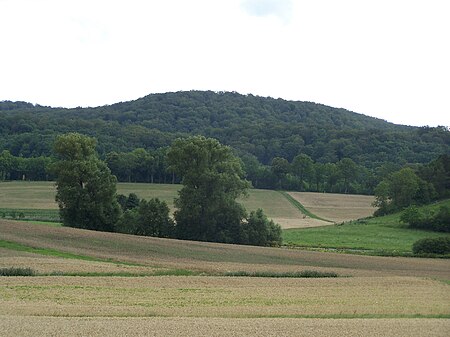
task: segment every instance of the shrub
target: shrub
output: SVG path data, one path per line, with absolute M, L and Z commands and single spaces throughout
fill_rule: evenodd
M 400 221 L 406 224 L 409 224 L 410 227 L 415 228 L 420 228 L 426 221 L 425 215 L 421 212 L 417 206 L 412 205 L 405 209 L 402 213 L 400 217 Z
M 242 243 L 251 245 L 264 246 L 273 246 L 280 245 L 282 241 L 281 234 L 281 227 L 273 222 L 274 221 L 268 219 L 261 209 L 258 209 L 256 212 L 252 211 L 249 216 L 246 223 L 243 224 L 242 229 L 243 234 L 242 237 Z
M 450 254 L 450 238 L 446 237 L 440 237 L 438 238 L 427 238 L 416 241 L 413 245 L 412 250 L 414 254 Z
M 116 223 L 115 230 L 118 232 L 137 235 L 160 237 L 172 237 L 174 232 L 174 223 L 170 216 L 170 211 L 166 202 L 161 201 L 157 198 L 153 198 L 148 201 L 144 199 L 140 200 L 138 206 L 131 209 L 126 210 L 123 214 L 120 220 Z
M 407 223 L 410 228 L 429 230 L 433 231 L 442 232 L 450 232 L 450 207 L 446 206 L 441 206 L 439 210 L 436 214 L 431 213 L 427 213 L 421 210 L 415 206 L 411 206 L 406 208 L 401 215 L 400 219 L 403 223 Z

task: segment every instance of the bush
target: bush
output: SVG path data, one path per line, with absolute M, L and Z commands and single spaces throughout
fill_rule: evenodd
M 422 211 L 416 206 L 410 206 L 404 210 L 400 218 L 401 222 L 408 224 L 410 228 L 428 230 L 440 232 L 450 232 L 450 207 L 446 206 L 441 206 L 439 210 L 436 214 L 430 213 L 426 213 Z
M 273 222 L 274 221 L 268 219 L 261 209 L 258 209 L 256 212 L 252 211 L 249 216 L 246 223 L 243 224 L 242 229 L 242 243 L 245 244 L 261 246 L 275 246 L 280 245 L 282 241 L 281 234 L 281 227 Z
M 412 250 L 414 254 L 450 254 L 450 238 L 446 237 L 441 237 L 439 238 L 427 238 L 416 241 L 413 245 Z
M 402 213 L 400 217 L 400 221 L 406 224 L 409 224 L 410 227 L 415 228 L 420 228 L 423 224 L 427 222 L 425 215 L 421 212 L 417 206 L 412 205 L 405 209 Z
M 450 207 L 448 206 L 441 206 L 438 212 L 434 217 L 433 220 L 434 230 L 444 232 L 450 232 Z
M 116 232 L 138 235 L 160 237 L 172 237 L 174 232 L 174 223 L 170 216 L 170 211 L 167 203 L 156 198 L 155 198 L 148 201 L 144 199 L 140 200 L 137 207 L 134 207 L 125 211 L 115 227 Z

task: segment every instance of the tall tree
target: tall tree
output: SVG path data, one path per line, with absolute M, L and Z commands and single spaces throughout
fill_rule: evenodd
M 305 179 L 311 180 L 310 179 L 314 171 L 314 163 L 313 161 L 308 155 L 304 154 L 300 154 L 295 157 L 294 158 L 292 162 L 292 170 L 295 175 L 299 178 L 301 190 L 305 189 L 304 188 L 304 183 Z
M 351 159 L 349 158 L 344 158 L 338 162 L 337 165 L 339 171 L 341 176 L 343 179 L 344 189 L 344 193 L 348 193 L 350 185 L 350 184 L 356 177 L 357 172 L 358 168 L 357 164 Z
M 54 164 L 54 170 L 57 177 L 56 183 L 57 189 L 56 200 L 59 206 L 61 217 L 65 226 L 105 231 L 113 231 L 120 214 L 120 207 L 116 199 L 116 178 L 111 173 L 106 164 L 98 159 L 95 149 L 96 141 L 92 138 L 76 133 L 70 133 L 57 137 L 54 146 L 54 151 L 59 160 Z
M 286 175 L 290 170 L 290 165 L 288 161 L 284 158 L 278 157 L 276 157 L 272 159 L 271 164 L 271 169 L 273 173 L 277 176 L 278 180 L 278 188 L 282 188 L 282 182 Z
M 196 136 L 185 139 L 176 139 L 168 152 L 167 156 L 170 169 L 182 179 L 183 188 L 179 192 L 179 197 L 174 201 L 177 208 L 175 215 L 177 236 L 182 239 L 188 239 L 206 241 L 229 242 L 239 242 L 240 238 L 241 221 L 246 215 L 243 207 L 236 202 L 236 198 L 246 194 L 249 183 L 242 179 L 243 173 L 240 160 L 232 154 L 231 148 L 220 144 L 217 140 L 200 136 Z

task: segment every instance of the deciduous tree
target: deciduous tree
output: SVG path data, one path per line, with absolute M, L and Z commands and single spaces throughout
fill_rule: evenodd
M 120 207 L 116 199 L 116 178 L 111 173 L 106 164 L 97 158 L 95 147 L 96 143 L 95 139 L 76 133 L 70 133 L 57 137 L 54 146 L 54 153 L 59 159 L 54 166 L 54 170 L 57 177 L 56 184 L 57 189 L 56 200 L 60 209 L 60 213 L 64 226 L 76 227 L 104 231 L 113 231 L 120 214 Z

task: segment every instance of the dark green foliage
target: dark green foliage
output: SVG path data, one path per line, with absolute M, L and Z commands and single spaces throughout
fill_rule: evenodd
M 227 92 L 192 91 L 149 95 L 138 100 L 94 108 L 82 108 L 68 109 L 37 106 L 22 102 L 0 102 L 0 151 L 9 150 L 14 156 L 35 157 L 51 154 L 51 145 L 57 133 L 80 132 L 96 137 L 99 141 L 99 151 L 102 156 L 110 152 L 130 152 L 137 148 L 154 149 L 167 146 L 178 137 L 199 134 L 217 139 L 223 144 L 230 145 L 241 154 L 253 154 L 262 164 L 269 164 L 274 157 L 286 158 L 290 163 L 296 155 L 305 154 L 318 163 L 337 162 L 346 157 L 369 168 L 388 162 L 405 163 L 426 163 L 444 153 L 449 153 L 450 135 L 445 128 L 415 127 L 399 126 L 380 120 L 347 111 L 309 102 L 295 102 Z
M 420 210 L 417 206 L 413 205 L 405 209 L 402 213 L 400 217 L 400 221 L 404 223 L 409 225 L 411 228 L 420 228 L 430 222 L 430 217 L 425 215 L 423 211 Z
M 116 199 L 120 206 L 122 210 L 122 211 L 126 212 L 125 211 L 134 209 L 138 207 L 140 203 L 140 201 L 138 197 L 135 193 L 131 193 L 127 196 L 120 194 L 116 195 Z
M 242 239 L 241 243 L 245 244 L 261 246 L 276 246 L 281 245 L 282 240 L 281 233 L 281 227 L 273 222 L 274 221 L 268 219 L 261 209 L 258 209 L 256 212 L 252 211 L 246 222 L 242 225 Z
M 435 196 L 433 185 L 423 180 L 417 175 L 413 169 L 409 167 L 406 167 L 389 175 L 379 183 L 375 189 L 375 194 L 376 200 L 373 204 L 379 208 L 375 214 L 380 215 L 388 214 L 393 212 L 402 210 L 411 205 L 418 204 L 425 204 L 435 199 L 436 195 Z
M 165 202 L 161 201 L 157 198 L 155 198 L 148 201 L 144 199 L 140 200 L 138 206 L 131 209 L 125 210 L 121 218 L 116 225 L 115 230 L 118 232 L 137 235 L 159 237 L 173 237 L 175 225 L 169 214 L 170 212 L 169 208 Z
M 437 238 L 429 238 L 423 239 L 416 241 L 413 245 L 412 250 L 414 254 L 440 254 L 442 255 L 450 253 L 450 238 L 446 237 L 441 237 Z
M 134 234 L 140 235 L 160 237 L 172 237 L 174 232 L 174 223 L 169 214 L 170 210 L 166 203 L 157 198 L 153 198 L 148 201 L 142 199 L 138 207 L 138 225 Z
M 140 206 L 140 201 L 136 194 L 134 193 L 130 193 L 126 201 L 125 206 L 125 210 L 131 210 Z
M 0 276 L 33 276 L 35 275 L 35 271 L 30 268 L 21 268 L 12 267 L 8 268 L 0 268 Z
M 243 173 L 240 162 L 232 153 L 231 148 L 221 145 L 217 140 L 200 136 L 183 139 L 177 139 L 168 151 L 168 162 L 172 171 L 182 178 L 183 187 L 180 191 L 175 203 L 177 210 L 175 214 L 177 237 L 183 239 L 189 239 L 193 240 L 238 243 L 240 239 L 240 224 L 245 215 L 245 211 L 241 205 L 236 202 L 237 198 L 246 194 L 246 190 L 249 186 L 248 182 L 242 179 Z
M 440 156 L 428 164 L 423 166 L 419 167 L 418 171 L 418 175 L 424 180 L 432 184 L 434 190 L 438 199 L 449 198 L 450 196 L 450 154 L 446 154 Z
M 105 164 L 96 157 L 95 146 L 95 139 L 74 133 L 59 136 L 55 142 L 54 150 L 59 159 L 54 166 L 54 171 L 57 177 L 57 189 L 56 200 L 59 206 L 61 218 L 65 226 L 105 231 L 113 231 L 114 226 L 118 219 L 121 211 L 116 199 L 116 179 Z
M 402 214 L 400 220 L 404 223 L 408 224 L 410 228 L 429 230 L 439 232 L 450 232 L 450 206 L 441 206 L 436 214 L 428 213 L 423 212 L 417 207 L 413 205 L 405 209 Z
M 433 217 L 433 221 L 435 228 L 437 231 L 450 232 L 450 207 L 448 206 L 441 206 L 437 214 Z

